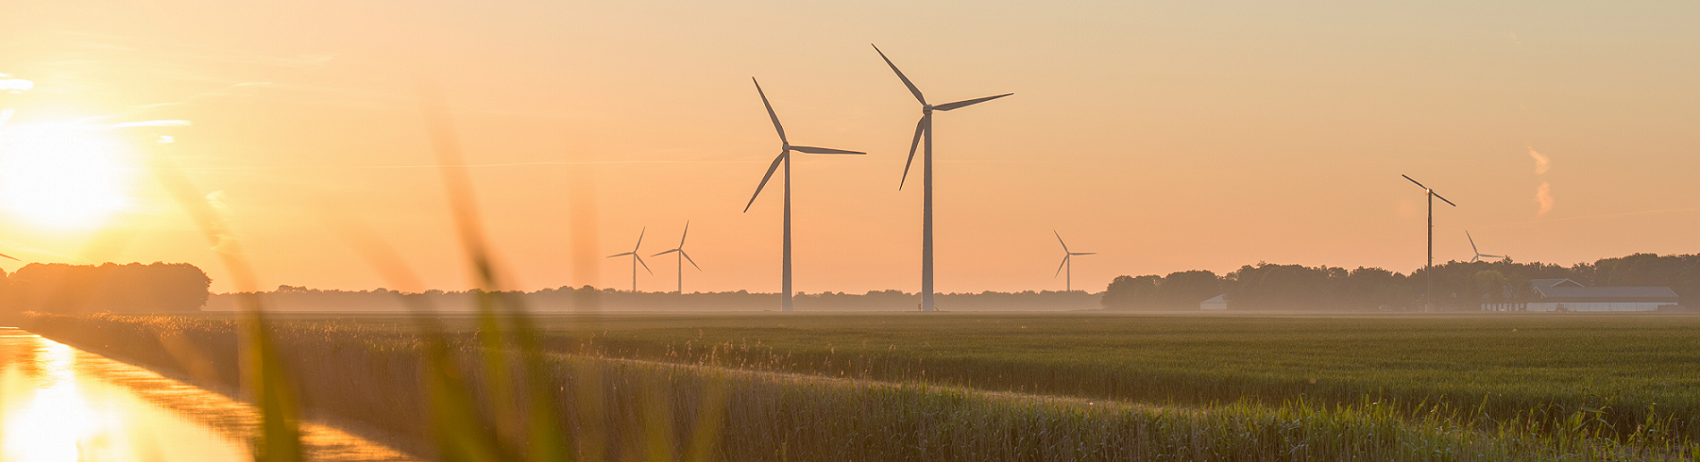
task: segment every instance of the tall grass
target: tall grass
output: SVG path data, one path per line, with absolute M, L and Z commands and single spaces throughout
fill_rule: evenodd
M 1569 415 L 1570 427 L 1552 428 L 1533 414 L 1502 419 L 1483 417 L 1476 408 L 1433 404 L 1410 406 L 1381 402 L 1327 405 L 1295 400 L 1269 405 L 1241 403 L 1193 408 L 1136 405 L 994 393 L 951 387 L 741 371 L 714 367 L 553 354 L 538 357 L 551 421 L 576 438 L 566 454 L 573 460 L 799 460 L 1545 460 L 1680 460 L 1696 450 L 1662 435 L 1657 421 L 1622 439 L 1606 438 L 1586 413 Z M 284 368 L 302 377 L 302 403 L 323 415 L 387 433 L 387 441 L 409 450 L 431 450 L 442 436 L 428 417 L 435 407 L 423 361 L 427 345 L 417 336 L 379 326 L 279 323 L 268 332 L 280 350 L 290 352 Z M 27 326 L 33 331 L 101 352 L 127 352 L 132 360 L 169 372 L 187 369 L 158 339 L 168 337 L 209 352 L 234 351 L 240 326 L 235 321 L 161 317 L 36 315 Z M 453 374 L 474 385 L 462 395 L 489 398 L 477 338 L 446 335 Z M 234 369 L 235 355 L 206 354 L 219 370 Z M 509 362 L 516 375 L 524 368 Z

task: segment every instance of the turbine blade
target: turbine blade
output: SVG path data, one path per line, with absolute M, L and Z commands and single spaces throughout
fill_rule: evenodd
M 668 250 L 654 254 L 652 254 L 652 257 L 658 256 L 671 253 L 678 252 L 681 250 L 679 249 L 670 249 L 672 250 Z
M 678 247 L 680 250 L 684 246 L 685 240 L 688 235 L 689 221 L 688 221 L 682 234 L 680 243 Z
M 841 150 L 836 149 L 806 146 L 790 146 L 791 149 L 801 152 L 813 154 L 843 154 L 862 155 L 867 153 L 855 151 Z
M 1441 199 L 1441 200 L 1449 205 L 1456 207 L 1456 204 L 1453 203 L 1437 193 L 1434 193 L 1432 189 L 1428 191 L 1432 194 L 1437 198 Z
M 1479 250 L 1476 245 L 1473 241 L 1473 237 L 1466 231 L 1467 237 L 1472 247 L 1472 251 L 1480 255 Z
M 997 95 L 961 101 L 935 106 L 934 109 L 940 111 L 948 111 L 996 99 L 1013 95 L 1013 93 L 1006 93 L 1008 94 Z
M 910 169 L 918 146 L 922 138 L 926 123 L 931 114 L 924 116 L 918 121 L 915 132 L 910 151 L 906 162 L 903 176 L 900 181 L 900 191 L 906 182 L 907 173 Z
M 1067 248 L 1066 244 L 1060 236 L 1060 233 L 1057 233 L 1054 229 L 1053 232 L 1056 236 L 1058 238 L 1059 242 L 1065 250 L 1065 253 L 1069 253 L 1069 249 Z
M 889 60 L 877 46 L 873 46 L 882 58 L 897 75 L 920 103 L 925 105 L 926 103 L 921 91 Z
M 1401 174 L 1401 176 L 1422 188 L 1426 190 L 1430 190 L 1428 188 L 1419 182 L 1406 175 Z
M 1482 254 L 1479 256 L 1485 257 L 1502 258 L 1506 258 L 1505 256 L 1501 255 L 1494 255 Z
M 788 144 L 787 138 L 781 124 L 764 93 L 756 80 L 752 76 L 752 81 L 754 82 L 759 94 L 770 117 L 782 142 Z
M 631 252 L 625 252 L 627 253 L 622 253 L 609 256 L 605 258 L 611 258 L 629 255 L 633 255 L 633 253 Z
M 681 250 L 680 252 L 683 257 L 689 262 L 697 269 L 701 272 L 701 269 L 688 254 Z
M 1095 253 L 1071 253 L 1068 255 L 1095 255 Z
M 640 230 L 640 235 L 637 241 L 637 243 L 634 247 L 633 253 L 636 254 L 637 250 L 641 247 L 641 243 L 646 232 L 646 226 Z
M 1062 270 L 1069 260 L 1069 256 L 1065 255 L 1064 259 L 1062 261 L 1053 277 L 1059 276 Z
M 3 254 L 0 254 L 0 257 L 5 257 L 3 258 L 11 259 L 17 261 L 21 261 L 21 260 L 11 256 Z
M 633 254 L 634 259 L 641 265 L 643 266 L 646 271 L 653 275 L 653 273 L 647 265 L 641 258 L 639 255 Z
M 744 210 L 745 213 L 753 204 L 753 201 L 757 198 L 766 184 L 788 154 L 788 152 L 782 152 L 773 162 L 770 166 L 752 197 Z

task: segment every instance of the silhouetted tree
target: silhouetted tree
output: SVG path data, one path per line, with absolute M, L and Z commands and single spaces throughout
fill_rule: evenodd
M 30 263 L 7 277 L 6 303 L 11 311 L 38 311 L 68 313 L 101 312 L 152 312 L 197 311 L 206 301 L 211 280 L 202 270 L 190 264 L 157 262 L 145 265 L 138 263 L 123 264 L 107 263 L 98 266 Z
M 1133 310 L 1156 309 L 1157 303 L 1158 286 L 1162 278 L 1154 275 L 1135 276 L 1118 276 L 1109 284 L 1100 301 L 1101 306 L 1107 309 L 1118 310 Z

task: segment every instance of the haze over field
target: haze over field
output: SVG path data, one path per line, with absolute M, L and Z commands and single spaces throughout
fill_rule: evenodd
M 261 284 L 358 289 L 385 285 L 320 219 L 328 202 L 361 217 L 436 289 L 469 286 L 413 88 L 424 77 L 441 83 L 460 135 L 492 242 L 519 290 L 561 286 L 627 287 L 628 262 L 601 256 L 625 251 L 646 225 L 645 251 L 660 252 L 690 219 L 692 255 L 705 271 L 686 273 L 685 291 L 779 290 L 779 195 L 764 192 L 747 214 L 740 211 L 774 152 L 774 135 L 748 78 L 758 76 L 793 139 L 870 153 L 864 157 L 799 156 L 793 170 L 797 291 L 919 290 L 920 190 L 897 187 L 916 114 L 915 103 L 867 43 L 876 43 L 933 98 L 948 101 L 1013 91 L 1017 95 L 937 119 L 937 289 L 942 292 L 1059 290 L 1053 229 L 1097 254 L 1072 267 L 1074 287 L 1097 291 L 1118 275 L 1208 269 L 1223 273 L 1257 261 L 1412 271 L 1423 263 L 1424 196 L 1397 175 L 1417 177 L 1460 205 L 1436 212 L 1436 259 L 1470 259 L 1466 228 L 1487 253 L 1564 264 L 1641 252 L 1692 253 L 1700 200 L 1689 174 L 1700 167 L 1700 3 L 1513 3 L 1141 5 L 1089 3 L 862 2 L 845 6 L 775 3 L 523 4 L 310 1 L 268 5 L 181 0 L 149 3 L 11 2 L 0 5 L 0 83 L 0 98 L 11 149 L 0 171 L 30 172 L 29 128 L 54 127 L 97 135 L 54 155 L 96 152 L 100 167 L 75 170 L 64 183 L 104 185 L 73 207 L 32 208 L 24 189 L 0 186 L 0 252 L 34 262 L 170 261 L 206 267 L 216 292 L 232 290 L 215 253 L 147 169 L 156 159 L 171 158 L 226 213 L 258 268 Z M 640 275 L 639 290 L 672 290 L 672 262 L 657 258 L 656 276 Z M 56 177 L 0 172 L 7 184 Z M 598 212 L 573 216 L 575 198 Z

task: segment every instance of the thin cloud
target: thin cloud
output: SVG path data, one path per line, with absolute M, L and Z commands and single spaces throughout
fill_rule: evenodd
M 0 90 L 9 93 L 16 94 L 33 89 L 35 85 L 33 81 L 22 79 L 12 78 L 8 75 L 0 74 Z
M 115 124 L 111 127 L 117 128 L 136 127 L 179 127 L 192 125 L 192 122 L 187 120 L 154 120 L 150 121 L 127 122 Z
M 1535 162 L 1535 175 L 1544 175 L 1550 169 L 1550 159 L 1546 156 L 1536 151 L 1532 147 L 1528 147 L 1529 154 Z
M 1550 191 L 1550 184 L 1544 181 L 1537 189 L 1535 201 L 1540 205 L 1537 214 L 1537 218 L 1543 217 L 1554 208 L 1554 200 Z
M 1541 178 L 1541 183 L 1537 188 L 1535 196 L 1535 200 L 1538 205 L 1537 218 L 1543 217 L 1554 208 L 1555 201 L 1551 193 L 1550 183 L 1543 177 L 1550 170 L 1550 159 L 1546 156 L 1536 151 L 1530 146 L 1528 150 L 1530 156 L 1535 162 L 1535 174 Z

